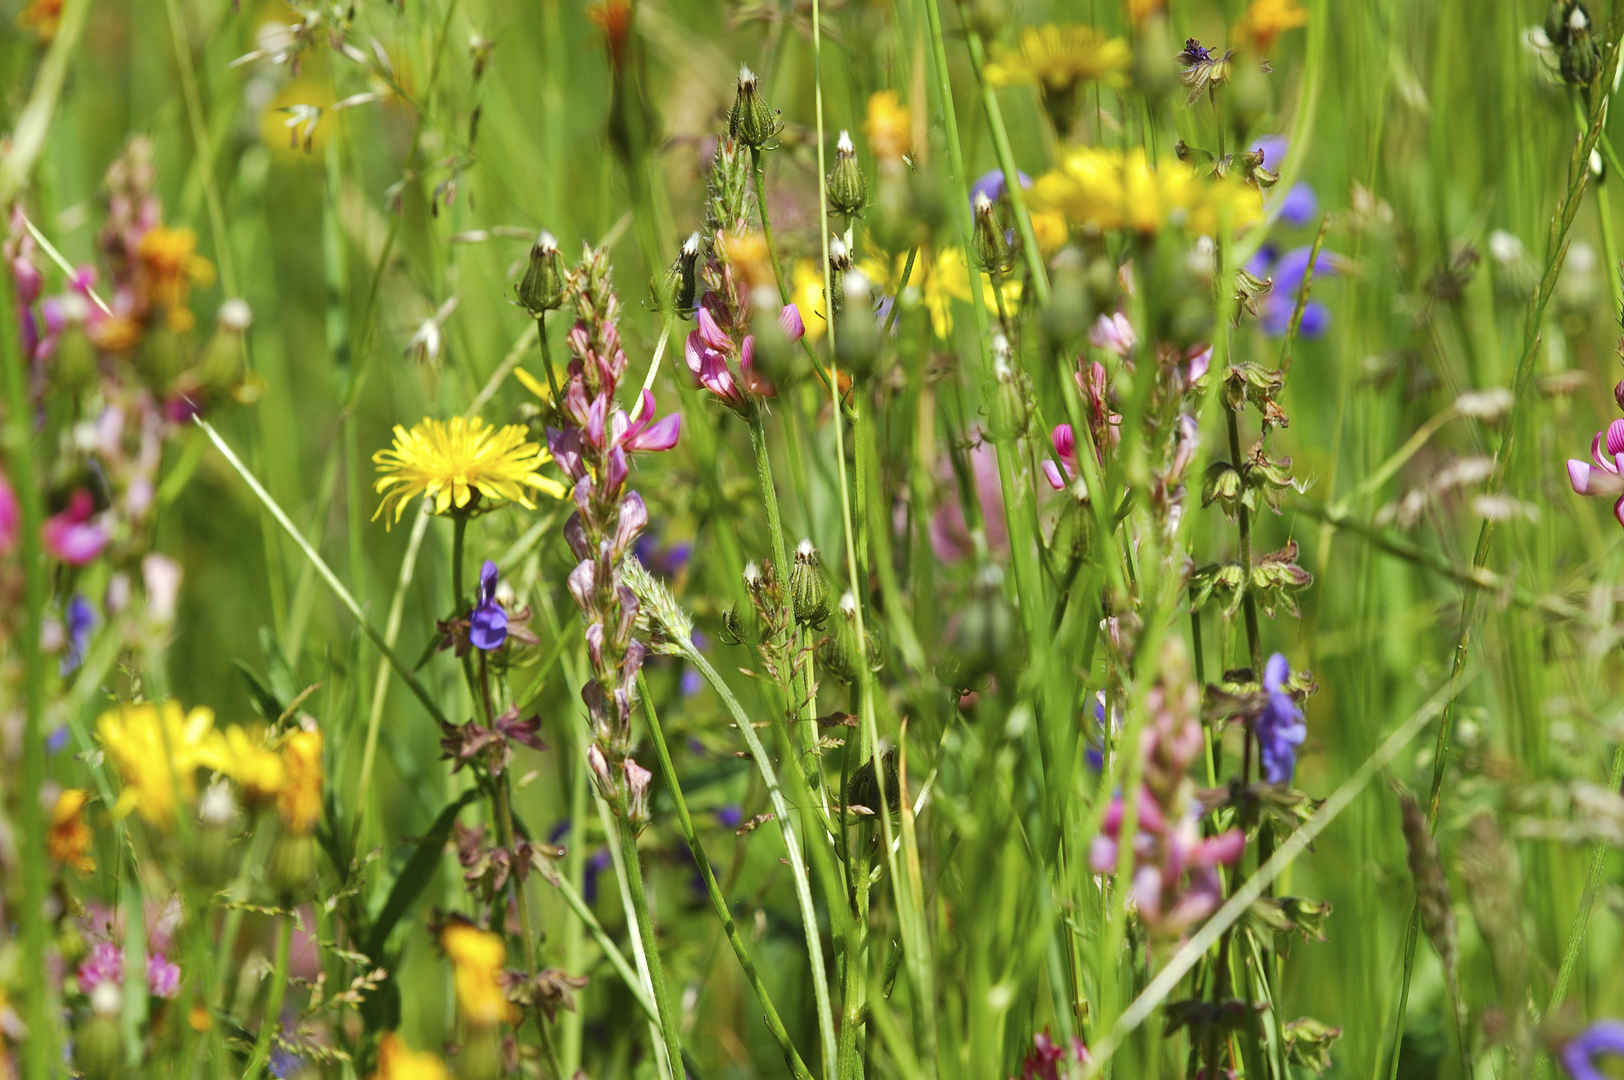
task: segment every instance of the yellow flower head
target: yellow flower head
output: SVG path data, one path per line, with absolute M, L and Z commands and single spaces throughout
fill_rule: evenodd
M 1167 161 L 1154 168 L 1143 150 L 1119 151 L 1076 146 L 1062 154 L 1058 168 L 1042 175 L 1034 184 L 1030 201 L 1036 212 L 1059 212 L 1074 227 L 1098 232 L 1124 229 L 1142 233 L 1152 233 L 1164 227 L 1183 228 L 1199 234 L 1215 234 L 1222 226 L 1238 232 L 1259 220 L 1262 213 L 1261 196 L 1237 180 L 1214 178 L 1178 161 Z
M 87 873 L 95 869 L 95 863 L 88 855 L 91 839 L 90 829 L 83 812 L 88 801 L 88 793 L 79 789 L 65 789 L 60 793 L 53 808 L 47 842 L 47 849 L 52 861 L 81 873 Z
M 1308 20 L 1308 14 L 1296 0 L 1253 0 L 1238 26 L 1236 32 L 1238 37 L 1251 43 L 1258 52 L 1265 53 L 1271 49 L 1277 37 L 1283 32 L 1305 26 Z
M 469 507 L 476 495 L 489 505 L 509 500 L 533 510 L 529 489 L 561 499 L 567 492 L 561 483 L 541 475 L 538 469 L 553 459 L 538 444 L 526 441 L 526 430 L 517 424 L 494 429 L 479 417 L 458 417 L 446 422 L 426 418 L 409 430 L 397 424 L 393 430 L 393 446 L 372 455 L 382 477 L 375 482 L 375 490 L 384 496 L 372 520 L 394 507 L 394 515 L 385 519 L 387 525 L 399 520 L 408 500 L 420 493 L 432 501 L 435 514 Z
M 397 1033 L 389 1031 L 380 1041 L 378 1049 L 378 1067 L 371 1080 L 451 1080 L 452 1074 L 437 1056 L 427 1051 L 410 1050 Z
M 741 294 L 747 296 L 755 286 L 772 284 L 775 280 L 764 235 L 755 229 L 741 233 L 727 232 L 722 239 L 722 252 L 724 260 L 731 268 Z
M 281 746 L 281 764 L 287 778 L 277 795 L 277 809 L 287 830 L 294 835 L 309 835 L 321 815 L 323 775 L 322 757 L 323 741 L 320 731 L 300 729 L 289 735 Z
M 1126 0 L 1127 13 L 1130 21 L 1137 25 L 1164 8 L 1166 0 Z
M 234 726 L 224 731 L 224 760 L 220 771 L 239 786 L 249 801 L 259 803 L 267 802 L 277 796 L 283 789 L 287 776 L 282 757 L 258 735 L 242 727 Z
M 807 342 L 817 342 L 824 336 L 826 329 L 823 274 L 814 260 L 804 259 L 796 262 L 792 272 L 792 286 L 793 300 L 802 320 Z
M 940 250 L 922 284 L 922 293 L 936 335 L 944 339 L 950 336 L 953 327 L 952 306 L 955 301 L 969 303 L 972 297 L 969 269 L 962 250 L 957 247 Z M 990 313 L 997 313 L 1000 296 L 995 292 L 991 277 L 982 270 L 981 293 L 983 304 Z M 1020 302 L 1021 284 L 1015 280 L 1005 280 L 1000 289 L 1005 309 L 1012 311 Z
M 896 91 L 887 90 L 875 93 L 868 100 L 865 130 L 873 153 L 880 161 L 899 160 L 910 151 L 911 143 L 911 111 L 901 104 Z
M 467 923 L 453 922 L 442 931 L 441 944 L 453 965 L 455 991 L 462 1015 L 468 1023 L 479 1026 L 488 1026 L 512 1019 L 515 1011 L 506 999 L 501 983 L 502 967 L 505 961 L 505 945 L 500 937 Z
M 994 85 L 1040 84 L 1046 91 L 1061 92 L 1085 82 L 1098 81 L 1110 86 L 1119 86 L 1125 83 L 1132 56 L 1127 42 L 1086 26 L 1048 24 L 1023 30 L 1015 47 L 998 46 L 986 70 L 987 79 Z
M 136 254 L 149 297 L 167 311 L 171 329 L 181 332 L 191 329 L 194 319 L 186 306 L 191 284 L 207 285 L 213 281 L 213 267 L 208 260 L 196 254 L 196 234 L 189 228 L 172 229 L 156 224 L 141 235 Z
M 159 704 L 147 703 L 122 706 L 103 713 L 98 722 L 98 737 L 122 778 L 124 787 L 114 807 L 115 816 L 123 816 L 135 809 L 151 825 L 166 829 L 174 819 L 178 805 L 190 805 L 196 794 L 195 772 L 200 768 L 221 769 L 225 763 L 225 743 L 215 726 L 212 710 L 202 706 L 186 711 L 175 701 Z
M 18 24 L 25 29 L 31 29 L 44 42 L 49 43 L 54 39 L 59 28 L 65 0 L 32 0 L 22 10 L 18 17 Z

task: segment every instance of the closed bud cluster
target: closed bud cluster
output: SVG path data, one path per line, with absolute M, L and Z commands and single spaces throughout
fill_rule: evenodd
M 729 135 L 753 150 L 773 149 L 776 138 L 782 128 L 782 121 L 777 111 L 771 108 L 760 96 L 757 77 L 748 67 L 741 67 L 738 78 L 736 99 L 729 116 Z
M 826 186 L 829 205 L 834 209 L 849 216 L 859 213 L 866 203 L 867 193 L 865 178 L 856 160 L 854 145 L 848 132 L 842 129 L 837 145 L 837 159 L 827 178 Z
M 802 625 L 813 628 L 821 627 L 827 618 L 829 607 L 828 589 L 822 570 L 818 552 L 809 539 L 803 539 L 797 548 L 789 580 L 792 607 L 796 621 Z
M 564 299 L 564 272 L 556 239 L 548 231 L 542 231 L 531 248 L 526 271 L 516 290 L 518 302 L 535 318 L 540 318 L 544 313 L 561 307 Z
M 1588 11 L 1580 0 L 1553 0 L 1548 8 L 1543 28 L 1546 36 L 1557 53 L 1560 73 L 1565 82 L 1578 86 L 1587 86 L 1596 78 L 1601 66 L 1601 52 Z

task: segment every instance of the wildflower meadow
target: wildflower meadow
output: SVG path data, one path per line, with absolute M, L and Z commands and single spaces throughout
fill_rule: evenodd
M 1577 0 L 0 0 L 0 1078 L 1074 1079 L 1558 1080 L 1624 1076 L 1624 274 L 1621 258 L 1624 3 Z

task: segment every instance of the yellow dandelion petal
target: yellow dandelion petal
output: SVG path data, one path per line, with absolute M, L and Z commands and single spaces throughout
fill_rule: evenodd
M 323 739 L 319 730 L 301 730 L 290 733 L 281 746 L 281 762 L 286 778 L 277 795 L 277 809 L 287 830 L 296 835 L 309 835 L 322 814 L 323 767 L 322 762 Z
M 909 109 L 901 104 L 896 91 L 886 90 L 872 94 L 867 103 L 865 130 L 871 150 L 879 160 L 898 160 L 909 152 L 911 145 L 911 114 Z
M 171 825 L 179 805 L 190 805 L 196 794 L 196 774 L 199 769 L 222 770 L 227 760 L 223 737 L 214 728 L 213 711 L 200 706 L 186 713 L 177 702 L 147 703 L 122 706 L 101 714 L 96 733 L 125 785 L 113 811 L 120 817 L 137 810 L 148 823 L 163 829 Z
M 793 299 L 804 325 L 806 339 L 810 342 L 820 341 L 826 331 L 826 322 L 824 314 L 823 276 L 814 260 L 804 259 L 796 262 L 792 272 L 792 283 Z
M 517 424 L 494 429 L 481 418 L 458 416 L 447 422 L 426 418 L 409 430 L 397 424 L 393 430 L 393 446 L 375 453 L 372 459 L 382 475 L 375 483 L 375 491 L 383 496 L 373 519 L 384 516 L 387 527 L 400 519 L 409 500 L 421 494 L 439 515 L 468 508 L 476 496 L 487 506 L 509 501 L 534 510 L 530 495 L 534 490 L 559 499 L 565 494 L 564 486 L 541 475 L 539 469 L 553 459 L 539 444 L 527 440 L 526 429 Z
M 499 936 L 466 923 L 453 922 L 442 931 L 441 944 L 453 966 L 455 993 L 464 1019 L 473 1025 L 486 1026 L 512 1019 L 516 1011 L 507 1001 L 501 985 L 500 977 L 505 958 L 505 945 Z
M 411 1050 L 396 1032 L 389 1032 L 380 1040 L 378 1048 L 377 1070 L 371 1080 L 451 1080 L 451 1073 L 439 1057 L 430 1052 Z
M 1123 86 L 1132 60 L 1131 48 L 1124 39 L 1111 37 L 1093 27 L 1049 24 L 1023 29 L 1014 46 L 998 45 L 986 69 L 987 80 L 994 85 L 1038 84 L 1050 91 L 1060 92 L 1086 82 L 1097 81 L 1109 86 Z
M 78 789 L 65 789 L 59 795 L 52 811 L 47 840 L 47 851 L 52 860 L 79 873 L 87 873 L 95 869 L 95 864 L 88 854 L 91 843 L 91 832 L 83 814 L 89 799 L 88 792 Z
M 1249 42 L 1260 52 L 1267 52 L 1281 33 L 1306 26 L 1309 13 L 1295 0 L 1254 0 L 1238 25 L 1236 32 L 1238 37 Z

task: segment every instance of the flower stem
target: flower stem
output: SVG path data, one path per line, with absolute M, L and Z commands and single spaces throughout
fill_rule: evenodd
M 269 1057 L 273 1037 L 280 1028 L 280 1016 L 288 981 L 292 928 L 295 915 L 279 916 L 277 935 L 276 955 L 269 995 L 254 1047 L 247 1066 L 242 1075 L 244 1080 L 256 1080 Z
M 542 362 L 553 397 L 552 406 L 557 409 L 562 406 L 562 392 L 560 388 L 551 358 L 550 347 L 545 325 L 546 314 L 544 310 L 537 317 L 538 336 L 542 357 Z
M 761 149 L 751 147 L 752 173 L 758 213 L 769 262 L 772 268 L 781 303 L 788 306 L 792 301 L 792 295 L 783 276 L 777 255 L 765 197 L 764 174 L 764 159 Z M 803 334 L 800 344 L 819 379 L 832 388 L 836 385 L 831 375 L 819 364 L 809 342 Z M 830 326 L 832 335 L 832 302 L 826 289 L 826 307 L 830 309 L 826 324 Z M 827 268 L 827 249 L 825 244 L 825 265 Z M 822 150 L 820 142 L 820 176 Z M 827 221 L 825 217 L 825 238 L 827 233 Z M 819 184 L 819 191 L 823 193 L 823 185 Z
M 750 418 L 750 430 L 757 471 L 767 515 L 777 576 L 781 582 L 787 582 L 790 566 L 769 454 L 767 436 L 759 408 L 752 411 Z
M 812 1075 L 792 1042 L 749 950 L 739 933 L 736 924 L 694 827 L 652 698 L 640 672 L 639 677 L 645 717 L 661 768 L 669 786 L 676 810 L 678 827 L 698 867 L 708 896 L 729 942 L 762 1009 L 768 1029 L 780 1047 L 793 1074 L 800 1080 L 811 1080 Z
M 649 976 L 672 1077 L 677 1078 L 684 1074 L 679 1018 L 671 998 L 653 927 L 653 918 L 647 899 L 636 843 L 636 830 L 623 814 L 615 813 L 617 839 L 622 855 L 627 884 L 636 916 L 636 927 L 645 952 Z

